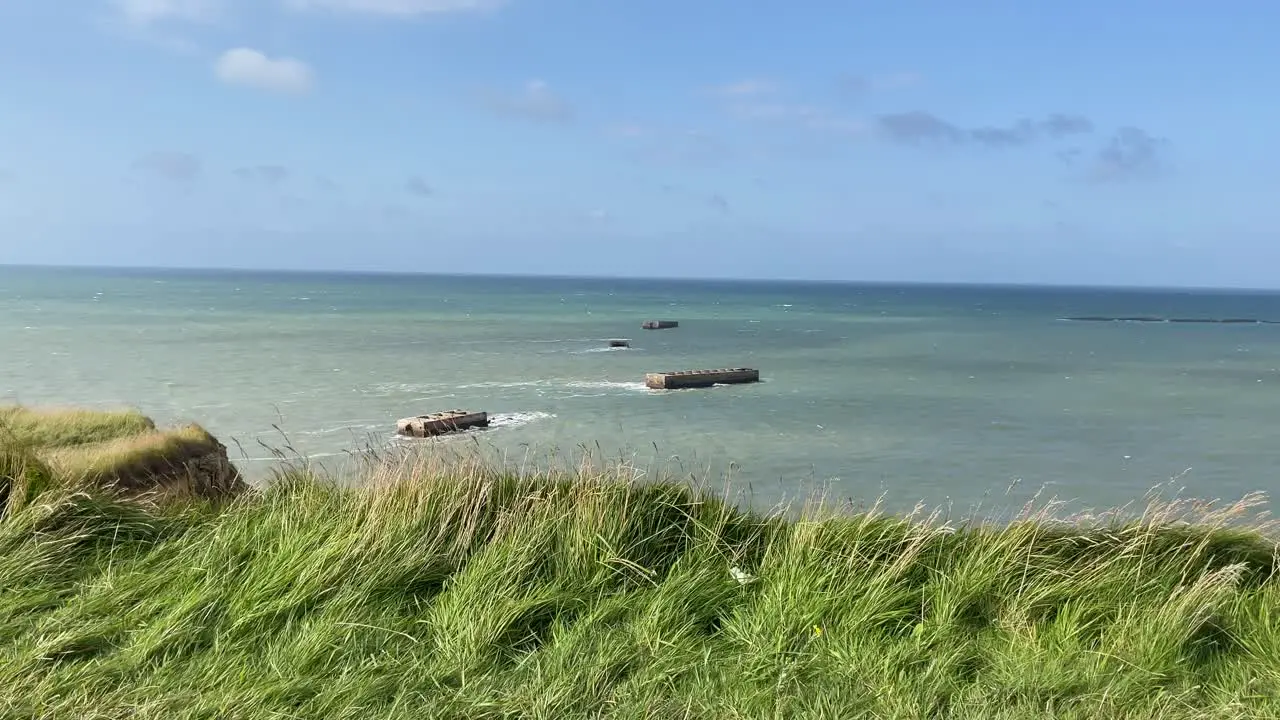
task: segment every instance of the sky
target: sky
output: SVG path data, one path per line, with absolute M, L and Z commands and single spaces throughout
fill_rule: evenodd
M 1280 42 L 1280 5 L 1269 0 L 1205 2 L 798 0 L 0 0 L 0 263 L 678 277 L 1280 287 Z

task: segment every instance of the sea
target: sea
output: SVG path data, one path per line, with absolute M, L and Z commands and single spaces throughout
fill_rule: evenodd
M 269 482 L 280 453 L 348 468 L 354 451 L 412 443 L 468 444 L 509 460 L 588 456 L 602 462 L 622 460 L 647 472 L 733 486 L 764 506 L 820 492 L 832 500 L 899 510 L 921 505 L 955 514 L 1053 499 L 1078 509 L 1140 504 L 1153 492 L 1229 501 L 1275 488 L 1280 456 L 1280 324 L 1162 322 L 1167 319 L 1280 319 L 1280 293 L 1232 291 L 1015 287 L 214 271 L 0 267 L 0 403 L 138 408 L 161 423 L 200 422 L 228 445 L 232 459 L 256 482 Z M 487 411 L 491 427 L 437 440 L 406 441 L 393 435 L 397 418 L 454 408 Z M 757 367 L 761 383 L 678 391 L 646 390 L 646 372 L 723 367 Z M 677 320 L 676 329 L 642 330 L 645 320 Z M 630 339 L 630 348 L 610 349 L 613 338 Z

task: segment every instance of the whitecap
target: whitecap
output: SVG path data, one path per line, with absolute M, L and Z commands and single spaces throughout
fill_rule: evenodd
M 496 413 L 489 416 L 490 423 L 489 427 L 493 428 L 512 427 L 519 427 L 540 420 L 556 417 L 554 414 L 540 411 L 528 411 L 524 412 Z
M 474 389 L 507 389 L 525 387 L 536 387 L 545 384 L 545 381 L 516 381 L 512 382 L 490 381 L 473 383 L 458 385 L 454 388 L 459 390 Z
M 443 389 L 449 386 L 439 383 L 380 383 L 370 386 L 353 388 L 358 392 L 366 394 L 387 395 L 400 393 L 421 395 L 430 393 L 435 390 Z
M 567 383 L 567 387 L 578 389 L 598 389 L 617 390 L 640 391 L 647 391 L 648 389 L 644 382 L 634 381 L 572 381 Z

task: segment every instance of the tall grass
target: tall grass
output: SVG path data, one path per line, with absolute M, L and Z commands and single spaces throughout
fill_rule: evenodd
M 137 410 L 99 411 L 70 408 L 31 408 L 19 406 L 0 406 L 0 442 L 9 445 L 36 445 L 46 448 L 59 448 L 106 441 L 132 436 L 156 429 L 153 421 Z
M 792 718 L 1129 718 L 1280 717 L 1280 587 L 1271 530 L 1254 518 L 1259 497 L 1231 504 L 1154 503 L 1136 513 L 1095 518 L 1088 524 L 1055 520 L 1048 509 L 1029 510 L 1010 525 L 942 524 L 936 517 L 841 513 L 817 504 L 791 514 L 743 512 L 733 502 L 688 485 L 637 482 L 626 469 L 588 465 L 510 472 L 476 461 L 407 454 L 372 463 L 363 487 L 342 487 L 303 465 L 283 468 L 268 489 L 225 508 L 148 509 L 55 486 L 0 521 L 0 715 L 13 717 L 138 718 Z
M 42 452 L 41 456 L 55 472 L 68 477 L 81 478 L 90 483 L 98 484 L 154 474 L 180 461 L 217 451 L 217 440 L 201 427 L 194 424 L 171 429 L 149 430 L 100 442 L 53 448 Z

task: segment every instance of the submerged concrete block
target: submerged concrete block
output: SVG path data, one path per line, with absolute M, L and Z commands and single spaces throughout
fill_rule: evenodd
M 731 368 L 726 369 L 647 373 L 645 381 L 649 389 L 675 389 L 708 387 L 718 384 L 737 384 L 759 382 L 759 370 L 747 368 Z
M 397 423 L 397 432 L 402 435 L 417 437 L 427 437 L 477 427 L 485 427 L 489 425 L 487 412 L 472 412 L 461 410 L 452 410 L 400 419 Z

